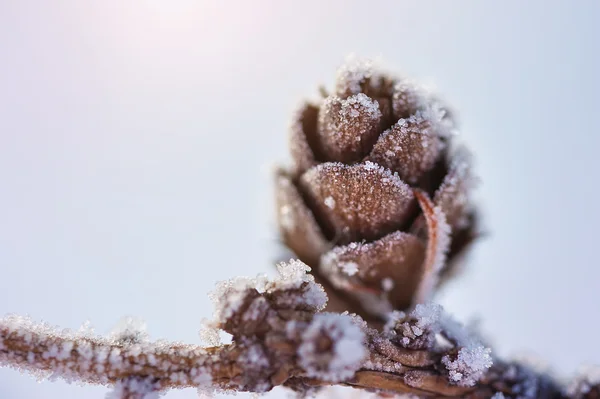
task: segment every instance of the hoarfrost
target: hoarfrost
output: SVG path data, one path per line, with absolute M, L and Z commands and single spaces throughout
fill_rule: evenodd
M 387 292 L 391 291 L 394 287 L 395 284 L 394 283 L 393 279 L 387 277 L 383 279 L 382 280 L 381 285 L 383 290 L 386 292 Z
M 586 366 L 579 371 L 578 375 L 574 380 L 570 382 L 566 388 L 566 393 L 571 397 L 578 398 L 590 392 L 593 387 L 600 384 L 600 366 Z
M 322 310 L 327 302 L 327 297 L 322 286 L 316 283 L 313 276 L 309 274 L 311 268 L 299 260 L 292 260 L 277 265 L 278 276 L 270 280 L 265 275 L 260 275 L 255 278 L 241 277 L 226 281 L 219 282 L 213 292 L 209 294 L 215 306 L 214 320 L 217 324 L 227 322 L 243 304 L 247 297 L 247 290 L 254 290 L 259 293 L 302 289 L 301 293 L 290 300 L 309 306 L 316 310 Z
M 377 119 L 381 117 L 381 112 L 378 103 L 363 93 L 359 93 L 349 97 L 346 100 L 342 101 L 342 107 L 339 114 L 346 120 L 350 120 L 352 118 L 358 118 L 362 113 L 366 113 L 371 119 Z
M 61 378 L 68 382 L 77 381 L 84 383 L 107 384 L 128 374 L 138 374 L 145 367 L 151 367 L 164 376 L 163 382 L 167 385 L 185 385 L 192 384 L 199 369 L 207 359 L 207 352 L 203 349 L 193 345 L 185 346 L 178 343 L 175 347 L 163 342 L 151 342 L 146 340 L 138 320 L 125 319 L 113 333 L 105 337 L 93 336 L 87 331 L 83 333 L 55 328 L 43 323 L 33 323 L 30 319 L 16 316 L 6 316 L 0 320 L 0 347 L 12 349 L 5 352 L 0 352 L 0 366 L 6 366 L 29 372 L 39 378 Z M 140 378 L 133 377 L 116 386 L 111 395 L 118 398 L 125 391 L 137 394 L 136 398 L 152 398 L 157 387 Z M 197 363 L 198 367 L 191 370 L 172 373 L 185 359 Z M 199 382 L 210 381 L 210 373 Z M 51 373 L 39 370 L 52 370 Z
M 145 399 L 157 399 L 160 397 L 159 392 L 156 391 L 157 387 L 149 379 L 139 379 L 134 378 L 124 381 L 120 381 L 116 383 L 114 388 L 106 395 L 106 399 L 120 399 L 124 398 Z
M 362 90 L 362 86 L 368 80 L 371 86 L 376 88 L 381 84 L 382 76 L 377 62 L 370 59 L 358 57 L 353 54 L 347 57 L 345 61 L 338 69 L 336 75 L 336 93 L 341 96 L 349 96 L 353 94 L 359 94 Z
M 476 384 L 478 379 L 492 366 L 491 349 L 477 344 L 476 346 L 462 347 L 453 361 L 449 355 L 443 356 L 442 361 L 449 373 L 450 380 L 462 386 L 472 386 Z
M 209 346 L 221 346 L 221 340 L 219 330 L 213 326 L 209 320 L 203 319 L 201 322 L 201 327 L 199 333 L 202 342 Z
M 477 381 L 492 365 L 491 349 L 484 346 L 478 337 L 448 314 L 437 304 L 429 303 L 427 304 L 419 304 L 408 315 L 403 312 L 396 311 L 388 315 L 388 320 L 384 328 L 384 332 L 388 337 L 402 346 L 415 349 L 431 348 L 435 345 L 442 345 L 435 339 L 443 337 L 456 345 L 458 353 L 445 355 L 442 359 L 442 363 L 448 371 L 450 380 L 460 385 L 473 386 Z
M 358 271 L 358 265 L 354 262 L 347 262 L 339 264 L 339 266 L 343 271 L 343 272 L 349 276 L 351 276 L 355 275 Z
M 335 200 L 330 196 L 329 196 L 325 198 L 324 202 L 327 207 L 331 209 L 334 209 L 335 207 Z
M 316 315 L 308 327 L 302 334 L 302 342 L 298 349 L 299 363 L 304 369 L 309 377 L 313 377 L 333 382 L 351 378 L 361 365 L 367 354 L 364 343 L 365 339 L 365 332 L 354 322 L 352 317 L 346 314 L 322 313 Z M 326 345 L 319 345 L 323 340 L 327 340 Z
M 370 98 L 362 92 L 344 99 L 337 96 L 331 96 L 326 98 L 320 107 L 317 130 L 323 153 L 331 160 L 346 162 L 352 162 L 360 159 L 367 149 L 368 145 L 375 139 L 379 133 L 382 115 L 378 102 Z
M 129 343 L 138 343 L 147 341 L 149 337 L 146 324 L 141 318 L 130 316 L 125 316 L 114 326 L 109 335 L 110 338 L 118 342 Z

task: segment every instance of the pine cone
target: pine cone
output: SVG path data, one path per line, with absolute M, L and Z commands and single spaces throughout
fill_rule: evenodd
M 472 182 L 465 152 L 456 150 L 451 143 L 455 124 L 447 108 L 437 99 L 406 79 L 394 77 L 380 71 L 370 61 L 349 61 L 338 70 L 334 93 L 327 95 L 317 103 L 303 103 L 293 120 L 290 143 L 293 166 L 290 170 L 278 170 L 276 188 L 279 226 L 284 243 L 303 261 L 312 266 L 333 299 L 329 310 L 352 310 L 367 318 L 379 318 L 393 309 L 405 309 L 427 298 L 432 289 L 447 277 L 459 264 L 460 255 L 476 235 L 475 214 L 468 201 L 468 192 Z

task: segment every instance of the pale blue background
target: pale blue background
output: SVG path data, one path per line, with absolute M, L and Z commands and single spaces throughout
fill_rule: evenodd
M 470 273 L 443 293 L 442 303 L 459 317 L 483 316 L 483 327 L 503 355 L 529 351 L 543 355 L 560 372 L 571 372 L 580 362 L 600 362 L 598 306 L 600 269 L 598 254 L 600 143 L 598 122 L 600 1 L 322 1 L 286 2 L 279 1 L 195 2 L 190 0 L 62 1 L 0 0 L 0 313 L 17 312 L 75 329 L 88 318 L 100 332 L 106 332 L 122 315 L 133 314 L 146 319 L 152 336 L 197 343 L 200 319 L 212 313 L 207 294 L 216 280 L 270 270 L 270 261 L 280 253 L 273 217 L 269 171 L 274 162 L 287 162 L 286 127 L 292 109 L 301 98 L 315 93 L 318 82 L 331 85 L 335 68 L 348 52 L 383 57 L 387 63 L 427 82 L 432 82 L 460 111 L 464 138 L 476 152 L 482 184 L 478 194 L 486 213 L 489 234 L 472 257 Z M 102 398 L 107 389 L 45 382 L 41 384 L 12 370 L 0 370 L 0 398 Z M 166 398 L 194 398 L 195 390 L 172 392 Z

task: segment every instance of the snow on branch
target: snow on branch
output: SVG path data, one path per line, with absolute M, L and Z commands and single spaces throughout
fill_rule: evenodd
M 310 392 L 327 385 L 345 385 L 379 392 L 408 393 L 424 397 L 490 398 L 494 395 L 529 398 L 545 397 L 544 392 L 557 393 L 556 386 L 523 366 L 492 360 L 490 352 L 476 337 L 445 313 L 439 305 L 421 303 L 411 313 L 393 312 L 383 331 L 372 329 L 357 315 L 320 312 L 324 307 L 327 299 L 322 287 L 307 273 L 311 269 L 298 260 L 278 265 L 279 275 L 272 280 L 262 276 L 253 279 L 240 278 L 220 283 L 212 295 L 216 305 L 214 317 L 208 324 L 209 328 L 226 331 L 232 335 L 232 344 L 209 347 L 162 341 L 151 342 L 137 322 L 128 318 L 118 331 L 106 337 L 96 336 L 88 332 L 62 330 L 18 316 L 0 318 L 0 366 L 16 368 L 40 378 L 59 378 L 69 381 L 114 386 L 110 399 L 151 399 L 167 389 L 194 387 L 205 393 L 224 390 L 230 391 L 265 392 L 276 386 L 285 386 L 301 393 Z

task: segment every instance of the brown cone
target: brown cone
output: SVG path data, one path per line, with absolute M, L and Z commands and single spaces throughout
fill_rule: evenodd
M 294 117 L 289 139 L 293 164 L 290 172 L 279 171 L 276 184 L 279 227 L 284 243 L 324 281 L 329 294 L 336 297 L 334 311 L 357 310 L 365 318 L 380 318 L 389 310 L 406 309 L 418 301 L 426 300 L 437 283 L 445 281 L 459 265 L 465 249 L 476 236 L 475 214 L 468 200 L 473 179 L 469 172 L 468 156 L 452 147 L 452 136 L 455 129 L 452 117 L 440 101 L 406 79 L 400 79 L 381 72 L 369 60 L 344 64 L 338 71 L 334 92 L 316 104 L 304 103 Z

